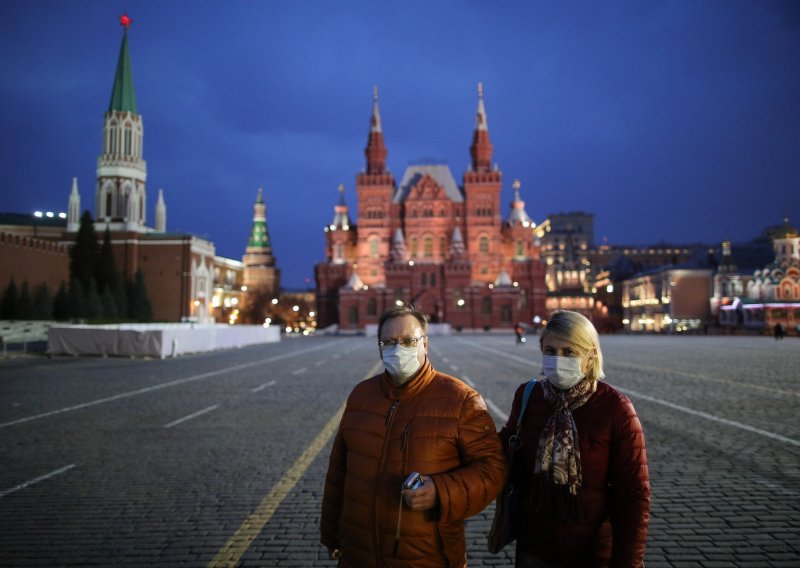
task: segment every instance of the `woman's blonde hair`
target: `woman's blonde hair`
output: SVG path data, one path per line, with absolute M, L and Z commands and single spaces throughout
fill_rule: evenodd
M 551 315 L 540 337 L 540 349 L 547 334 L 552 334 L 560 339 L 571 343 L 593 354 L 593 358 L 587 370 L 587 378 L 594 381 L 600 380 L 606 376 L 603 370 L 603 356 L 597 331 L 591 321 L 580 313 L 564 310 L 556 310 Z

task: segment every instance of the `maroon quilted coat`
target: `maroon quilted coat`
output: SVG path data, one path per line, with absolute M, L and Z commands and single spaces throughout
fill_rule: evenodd
M 644 437 L 641 425 L 630 401 L 609 385 L 599 381 L 596 391 L 584 405 L 573 411 L 579 442 L 583 482 L 578 495 L 583 518 L 579 521 L 563 522 L 536 508 L 536 492 L 532 483 L 539 436 L 552 410 L 538 385 L 534 390 L 523 418 L 521 433 L 522 444 L 517 457 L 523 468 L 513 473 L 523 481 L 517 484 L 522 502 L 517 548 L 559 566 L 615 566 L 628 568 L 642 566 L 649 518 L 650 489 Z M 516 391 L 510 418 L 500 434 L 504 446 L 515 431 L 524 385 Z
M 398 567 L 466 567 L 464 519 L 481 511 L 497 496 L 505 481 L 506 465 L 494 424 L 480 395 L 457 379 L 435 371 L 427 360 L 417 375 L 402 388 L 396 388 L 385 372 L 357 385 L 350 395 L 332 449 L 322 505 L 321 544 L 342 550 L 340 566 L 362 568 L 375 566 Z M 402 481 L 413 470 L 431 476 L 436 487 L 439 504 L 435 509 L 419 513 L 403 506 L 398 539 L 397 534 Z

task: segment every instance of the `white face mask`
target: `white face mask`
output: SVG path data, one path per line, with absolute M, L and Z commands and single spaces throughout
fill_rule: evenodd
M 418 347 L 406 347 L 398 344 L 393 346 L 382 348 L 382 358 L 386 369 L 393 378 L 399 381 L 403 381 L 414 375 L 419 369 L 422 366 L 417 357 L 418 351 Z
M 542 373 L 551 384 L 555 387 L 562 390 L 566 390 L 574 386 L 582 380 L 585 376 L 581 369 L 582 357 L 564 357 L 549 355 L 543 355 L 542 360 Z

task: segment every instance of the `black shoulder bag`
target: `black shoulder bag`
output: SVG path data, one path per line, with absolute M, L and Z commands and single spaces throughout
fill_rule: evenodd
M 517 421 L 516 433 L 509 438 L 508 445 L 506 449 L 506 456 L 509 467 L 509 476 L 503 489 L 496 500 L 496 506 L 492 525 L 488 534 L 488 551 L 493 554 L 500 552 L 504 546 L 515 540 L 517 535 L 517 522 L 518 494 L 514 486 L 515 456 L 522 443 L 519 435 L 524 414 L 531 395 L 537 383 L 534 378 L 526 384 Z

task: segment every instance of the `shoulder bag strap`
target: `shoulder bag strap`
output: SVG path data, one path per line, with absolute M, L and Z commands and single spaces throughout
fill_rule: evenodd
M 520 411 L 518 417 L 517 424 L 517 428 L 516 432 L 519 434 L 521 427 L 522 422 L 527 405 L 530 398 L 537 383 L 537 379 L 532 379 L 526 384 L 522 399 Z

